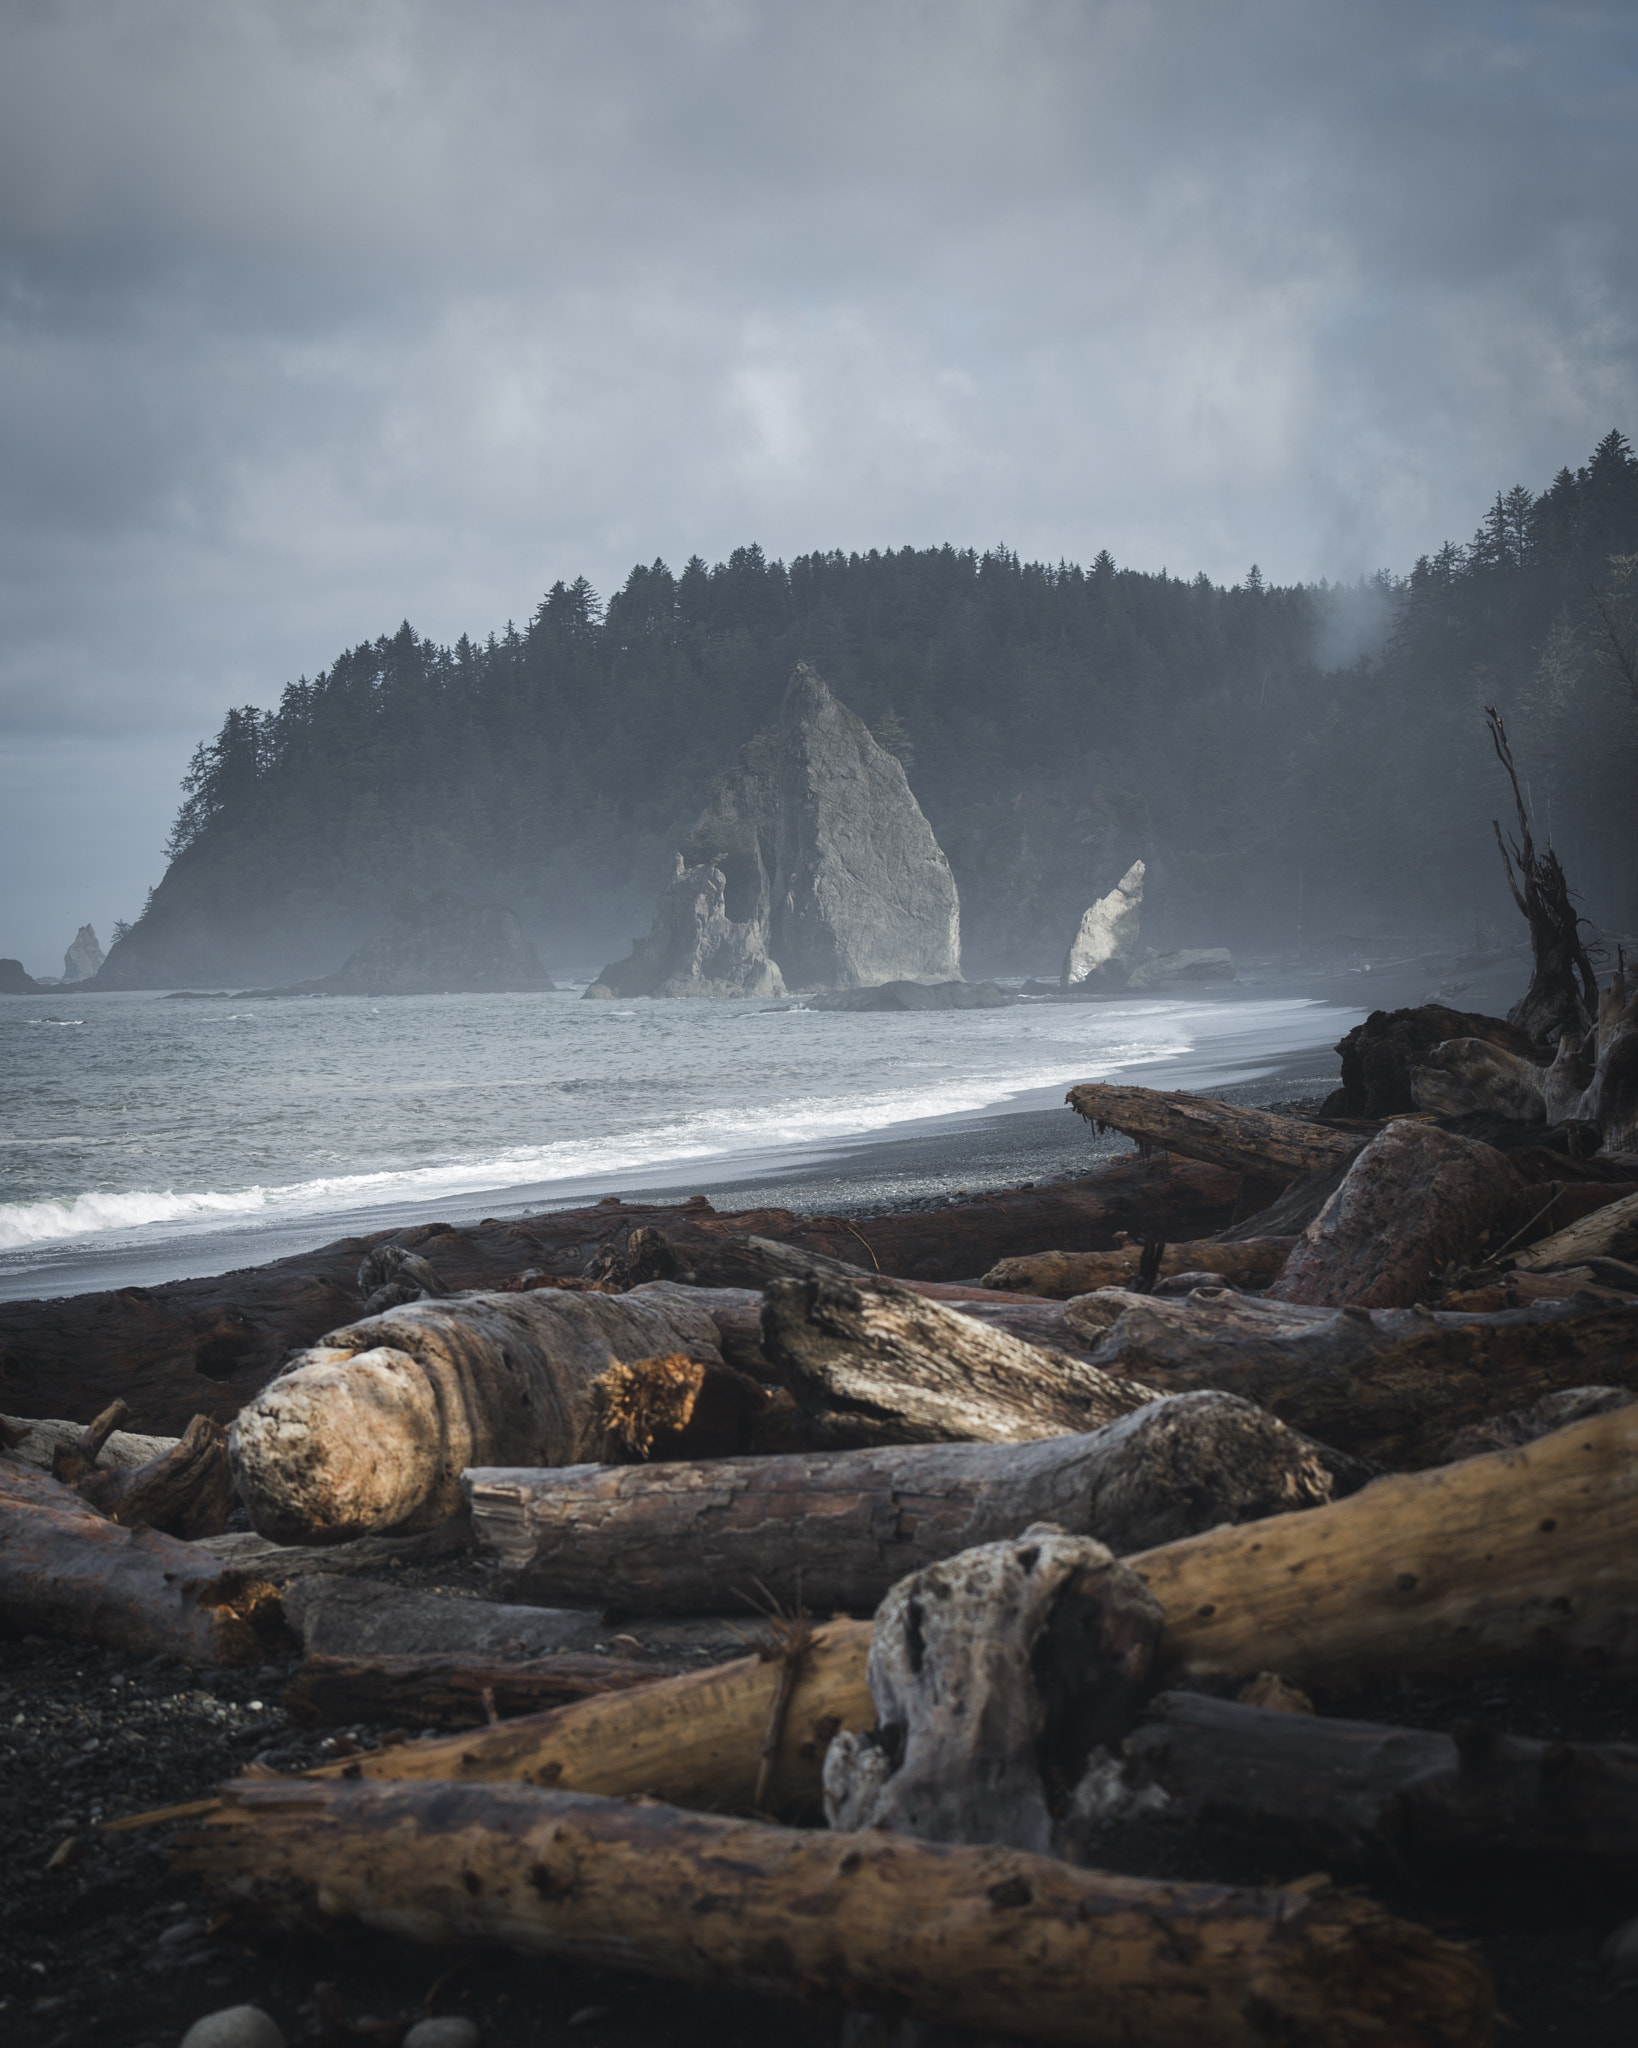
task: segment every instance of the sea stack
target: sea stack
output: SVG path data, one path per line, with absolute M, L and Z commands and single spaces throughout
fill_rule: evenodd
M 1134 861 L 1115 887 L 1086 910 L 1066 955 L 1060 976 L 1063 989 L 1086 987 L 1120 988 L 1126 984 L 1129 960 L 1135 950 L 1139 934 L 1139 914 L 1142 901 L 1145 864 L 1141 859 Z
M 93 978 L 101 969 L 105 956 L 92 926 L 88 923 L 81 926 L 74 940 L 65 953 L 62 980 L 64 984 L 76 983 Z
M 721 997 L 778 995 L 789 990 L 859 988 L 892 981 L 947 982 L 960 977 L 959 899 L 949 865 L 909 787 L 903 767 L 807 664 L 798 664 L 776 727 L 749 743 L 693 828 L 672 880 L 657 903 L 652 930 L 627 959 L 606 967 L 588 996 L 689 995 Z

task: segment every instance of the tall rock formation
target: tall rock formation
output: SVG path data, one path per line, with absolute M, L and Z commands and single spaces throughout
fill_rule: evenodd
M 751 741 L 694 826 L 672 882 L 657 903 L 653 928 L 628 959 L 607 967 L 588 995 L 771 995 L 794 989 L 864 987 L 897 980 L 944 982 L 959 976 L 959 901 L 948 863 L 908 786 L 903 767 L 835 697 L 813 668 L 799 664 L 774 730 Z
M 62 979 L 65 984 L 83 981 L 94 977 L 101 969 L 105 956 L 92 926 L 88 923 L 81 926 L 74 940 L 65 953 Z
M 1129 963 L 1135 952 L 1139 933 L 1139 912 L 1142 901 L 1145 862 L 1136 859 L 1114 888 L 1085 911 L 1065 958 L 1060 980 L 1062 988 L 1089 987 L 1119 988 L 1125 984 Z

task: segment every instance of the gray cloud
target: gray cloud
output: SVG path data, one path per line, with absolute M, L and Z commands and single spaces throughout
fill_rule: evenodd
M 200 729 L 405 616 L 441 638 L 527 616 L 548 581 L 583 570 L 606 592 L 636 559 L 952 540 L 1236 579 L 1254 557 L 1269 578 L 1355 577 L 1467 533 L 1495 487 L 1544 480 L 1612 424 L 1638 430 L 1633 98 L 1638 20 L 1625 5 L 1193 4 L 940 0 L 940 4 L 413 4 L 14 4 L 0 18 L 0 676 L 7 728 L 53 744 L 79 730 L 136 737 Z M 151 880 L 174 786 L 154 777 L 140 871 Z M 37 917 L 79 922 L 66 896 Z

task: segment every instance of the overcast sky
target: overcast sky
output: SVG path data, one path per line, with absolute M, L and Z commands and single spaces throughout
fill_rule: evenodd
M 134 916 L 157 877 L 180 768 L 229 703 L 274 701 L 284 682 L 406 618 L 442 640 L 526 620 L 550 581 L 584 572 L 606 596 L 637 560 L 949 541 L 1237 580 L 1254 558 L 1271 579 L 1350 578 L 1469 534 L 1498 486 L 1543 484 L 1614 424 L 1638 440 L 1638 7 L 1387 0 L 1063 0 L 658 0 L 320 0 L 0 0 L 0 949 L 47 973 L 81 920 Z

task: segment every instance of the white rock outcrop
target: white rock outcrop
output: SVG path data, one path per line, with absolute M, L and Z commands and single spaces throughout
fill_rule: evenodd
M 1061 974 L 1061 986 L 1066 989 L 1092 984 L 1117 988 L 1125 984 L 1127 966 L 1137 947 L 1145 865 L 1142 859 L 1135 860 L 1113 889 L 1086 909 L 1066 955 Z
M 88 923 L 81 926 L 74 940 L 65 953 L 62 980 L 64 984 L 80 982 L 94 977 L 101 969 L 105 956 L 92 926 Z

